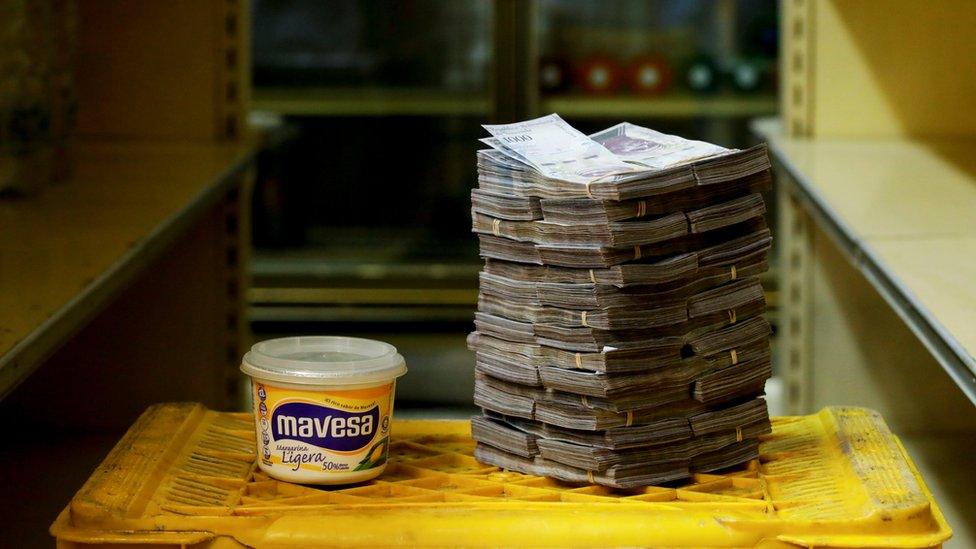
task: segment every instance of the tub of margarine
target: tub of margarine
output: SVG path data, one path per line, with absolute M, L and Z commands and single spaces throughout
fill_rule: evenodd
M 255 344 L 243 358 L 241 370 L 251 376 L 257 436 L 257 451 L 260 469 L 278 480 L 314 484 L 347 484 L 373 479 L 386 468 L 396 378 L 406 373 L 405 361 L 393 346 L 379 341 L 347 337 L 311 336 L 274 339 Z

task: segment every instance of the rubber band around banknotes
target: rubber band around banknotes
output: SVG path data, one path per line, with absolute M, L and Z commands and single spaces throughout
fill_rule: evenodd
M 740 427 L 736 427 L 736 441 L 740 443 L 743 439 L 743 435 L 742 428 Z
M 731 265 L 730 268 L 730 272 L 731 280 L 736 280 L 737 276 L 737 271 L 735 265 Z
M 644 200 L 640 200 L 637 205 L 637 217 L 643 217 L 646 213 L 646 201 Z
M 589 327 L 587 323 L 587 311 L 581 311 L 581 322 L 582 326 L 587 327 Z
M 497 218 L 493 220 L 492 225 L 492 231 L 495 236 L 500 236 L 500 226 L 501 220 Z
M 575 353 L 575 363 L 577 367 L 577 368 L 582 369 L 582 358 L 581 353 L 576 352 L 578 353 Z
M 634 248 L 634 255 L 635 255 L 634 259 L 637 260 L 641 259 L 641 248 L 639 245 L 635 245 Z
M 633 421 L 634 415 L 632 410 L 628 410 L 626 413 L 626 422 L 625 426 L 630 427 L 633 423 Z
M 593 269 L 589 269 L 589 273 L 590 279 L 591 280 L 593 284 L 596 284 L 597 283 L 594 271 Z
M 581 402 L 583 406 L 589 407 L 588 400 L 586 395 L 581 395 Z
M 737 318 L 736 311 L 733 309 L 729 309 L 728 312 L 729 320 L 730 324 L 735 324 L 737 320 Z
M 592 195 L 591 188 L 591 183 L 593 182 L 585 182 L 585 190 L 588 197 L 592 199 L 596 199 L 596 197 Z
M 595 482 L 593 472 L 588 470 L 586 473 L 587 475 L 587 479 L 589 483 L 594 484 Z
M 730 352 L 731 361 L 732 365 L 736 365 L 738 362 L 738 354 L 736 350 L 737 349 L 731 349 Z

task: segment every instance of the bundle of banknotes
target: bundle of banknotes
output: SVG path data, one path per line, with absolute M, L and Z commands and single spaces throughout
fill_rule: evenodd
M 484 413 L 471 421 L 478 460 L 533 475 L 626 488 L 662 483 L 734 466 L 757 457 L 759 436 L 771 430 L 763 390 L 770 374 L 770 327 L 764 317 L 765 299 L 758 277 L 767 269 L 771 236 L 764 220 L 765 206 L 761 193 L 770 186 L 770 167 L 765 145 L 736 150 L 665 134 L 625 122 L 587 137 L 555 114 L 515 124 L 484 126 L 492 136 L 481 140 L 490 147 L 478 152 L 479 187 L 472 191 L 472 223 L 484 262 L 474 331 L 467 340 L 476 357 L 475 403 Z

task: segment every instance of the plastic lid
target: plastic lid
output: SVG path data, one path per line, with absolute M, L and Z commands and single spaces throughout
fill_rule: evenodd
M 253 345 L 242 361 L 241 370 L 249 375 L 264 380 L 306 385 L 349 385 L 387 382 L 407 372 L 404 359 L 392 345 L 378 341 L 360 338 L 332 336 L 305 336 L 267 340 Z

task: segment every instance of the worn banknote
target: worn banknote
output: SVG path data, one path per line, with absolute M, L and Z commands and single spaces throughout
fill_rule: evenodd
M 597 180 L 610 175 L 637 171 L 639 167 L 623 161 L 602 145 L 571 126 L 554 113 L 537 119 L 503 125 L 485 125 L 484 128 L 494 137 L 482 141 L 490 146 L 511 157 L 529 164 L 545 177 L 566 181 L 583 183 Z
M 734 151 L 707 142 L 685 139 L 678 136 L 666 134 L 626 122 L 614 126 L 590 135 L 591 139 L 602 145 L 619 159 L 652 169 L 664 169 L 691 161 L 728 153 Z

